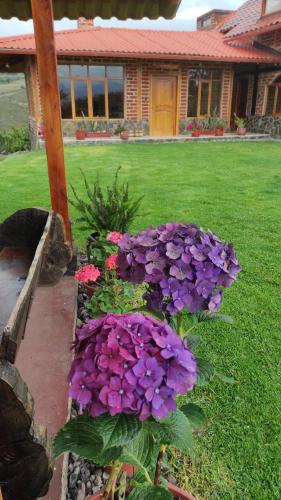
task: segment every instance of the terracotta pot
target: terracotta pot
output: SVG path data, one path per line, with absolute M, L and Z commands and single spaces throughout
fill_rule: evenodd
M 246 128 L 239 127 L 238 129 L 237 127 L 237 135 L 244 136 L 246 133 Z
M 172 494 L 175 499 L 184 500 L 196 500 L 192 495 L 184 491 L 176 486 L 170 483 L 168 483 L 168 488 L 169 490 Z M 101 492 L 97 492 L 97 493 L 91 496 L 88 496 L 86 500 L 101 500 L 102 496 L 101 497 Z
M 84 283 L 84 286 L 88 296 L 90 298 L 92 297 L 96 290 L 96 287 L 94 286 L 92 286 L 86 283 Z
M 75 133 L 77 141 L 78 140 L 84 140 L 86 137 L 86 131 L 78 129 Z
M 218 136 L 223 136 L 224 134 L 224 129 L 222 128 L 216 128 L 215 131 L 215 135 Z
M 197 130 L 192 130 L 192 137 L 199 137 L 201 134 L 201 130 L 195 129 Z
M 215 131 L 212 129 L 203 129 L 202 131 L 202 135 L 214 135 Z
M 128 140 L 129 138 L 129 132 L 127 131 L 123 131 L 122 133 L 121 131 L 120 138 L 123 140 Z
M 89 138 L 108 138 L 112 136 L 113 135 L 109 132 L 105 131 L 99 131 L 93 132 L 95 131 L 89 131 L 91 132 L 86 132 L 86 137 Z

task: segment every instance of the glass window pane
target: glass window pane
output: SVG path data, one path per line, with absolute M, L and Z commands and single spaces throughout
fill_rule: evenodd
M 201 90 L 201 94 L 200 115 L 208 115 L 208 106 L 209 88 L 209 83 L 203 82 L 202 81 Z
M 93 110 L 93 116 L 98 117 L 104 117 L 105 115 L 105 92 L 104 81 L 92 81 L 92 88 Z
M 221 80 L 222 76 L 222 71 L 220 70 L 213 70 L 212 73 L 212 79 L 215 80 Z
M 71 65 L 71 76 L 74 77 L 87 77 L 87 68 L 89 68 L 85 65 Z
M 267 14 L 281 10 L 281 1 L 279 0 L 266 0 L 265 13 Z
M 107 77 L 109 78 L 113 78 L 122 79 L 123 77 L 123 67 L 121 66 L 107 66 Z
M 201 79 L 208 80 L 211 78 L 211 71 L 206 69 L 200 69 L 200 75 Z
M 272 86 L 269 86 L 268 88 L 267 103 L 266 110 L 266 114 L 269 115 L 273 114 L 274 101 L 275 95 L 275 91 L 276 87 Z
M 62 118 L 72 118 L 71 96 L 71 93 L 70 80 L 60 80 L 59 84 L 60 88 L 61 109 Z
M 196 80 L 189 80 L 188 95 L 188 111 L 187 116 L 192 117 L 196 117 L 197 115 L 197 110 L 198 90 L 198 81 Z
M 199 77 L 199 71 L 196 69 L 189 69 L 188 74 L 188 78 L 191 79 L 195 79 Z
M 275 112 L 277 113 L 281 113 L 281 89 L 279 88 L 278 87 L 277 93 L 276 108 Z
M 213 81 L 212 84 L 211 106 L 210 113 L 213 115 L 215 115 L 219 116 L 220 114 L 220 110 L 221 90 L 221 82 L 219 81 Z
M 88 98 L 87 85 L 87 81 L 81 80 L 74 80 L 74 86 L 75 104 L 76 116 L 81 117 L 85 116 L 88 117 Z
M 109 112 L 109 118 L 123 118 L 124 110 L 124 101 L 123 80 L 108 80 L 108 90 Z
M 104 78 L 105 76 L 105 66 L 99 65 L 95 66 L 89 66 L 89 76 L 92 77 L 96 77 L 94 78 L 100 77 Z
M 61 77 L 69 77 L 69 65 L 58 65 L 58 76 Z

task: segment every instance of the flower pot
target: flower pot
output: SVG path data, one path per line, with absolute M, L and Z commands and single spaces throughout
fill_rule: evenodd
M 218 136 L 223 136 L 224 134 L 224 129 L 222 128 L 216 128 L 215 131 L 215 135 Z
M 99 131 L 93 132 L 95 131 L 88 131 L 90 132 L 86 132 L 86 137 L 89 138 L 107 138 L 111 137 L 112 134 L 110 132 L 104 131 Z
M 86 283 L 84 283 L 84 286 L 87 293 L 89 300 L 92 297 L 96 290 L 96 287 L 88 284 Z
M 128 140 L 129 138 L 129 132 L 127 131 L 123 131 L 125 132 L 121 132 L 120 137 L 122 140 Z
M 171 493 L 175 499 L 184 500 L 196 500 L 193 496 L 174 485 L 170 483 L 168 483 L 168 488 Z M 93 495 L 87 497 L 86 500 L 101 500 L 102 496 L 102 492 L 98 492 Z
M 86 137 L 86 131 L 78 129 L 75 133 L 77 141 L 78 140 L 84 140 Z
M 244 127 L 238 127 L 237 130 L 237 135 L 244 136 L 246 133 L 246 128 Z
M 199 130 L 195 129 L 197 130 L 192 130 L 192 137 L 199 137 L 201 134 L 201 130 Z
M 205 129 L 203 130 L 202 131 L 202 135 L 214 135 L 214 133 L 215 133 L 213 129 Z

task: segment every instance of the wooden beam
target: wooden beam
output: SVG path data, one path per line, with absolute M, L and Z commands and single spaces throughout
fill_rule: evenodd
M 65 225 L 67 241 L 71 242 L 71 233 L 68 209 L 66 181 L 63 140 L 61 120 L 60 101 L 54 32 L 52 0 L 31 0 L 35 36 L 36 50 L 43 118 L 47 159 L 52 209 L 62 215 Z

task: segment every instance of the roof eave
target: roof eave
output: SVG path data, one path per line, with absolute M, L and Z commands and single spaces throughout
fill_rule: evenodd
M 104 52 L 98 51 L 94 52 L 90 51 L 73 51 L 70 50 L 66 51 L 57 51 L 57 57 L 104 57 L 122 59 L 122 58 L 129 59 L 143 59 L 166 60 L 175 60 L 184 61 L 184 60 L 217 62 L 228 63 L 250 63 L 248 62 L 258 63 L 281 64 L 281 57 L 263 57 L 265 58 L 257 57 L 246 58 L 238 57 L 215 57 L 203 55 L 181 54 L 169 54 L 147 53 L 112 52 Z M 0 54 L 23 55 L 36 55 L 35 49 L 26 50 L 20 49 L 0 49 Z
M 230 35 L 229 33 L 225 35 L 225 41 L 232 41 L 244 39 L 249 37 L 250 36 L 254 36 L 272 32 L 276 31 L 277 29 L 281 30 L 281 22 L 279 22 L 275 24 L 275 25 L 258 28 L 246 31 L 239 34 L 239 33 L 235 35 Z

